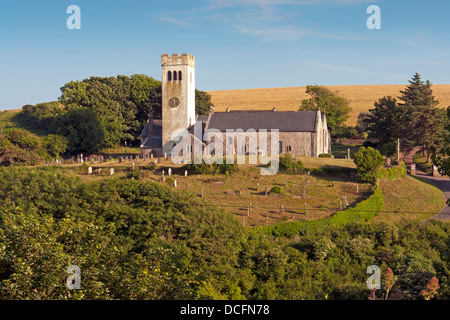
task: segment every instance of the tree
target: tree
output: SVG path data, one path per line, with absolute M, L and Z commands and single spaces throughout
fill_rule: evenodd
M 338 131 L 338 127 L 342 126 L 349 117 L 351 109 L 349 106 L 349 101 L 335 93 L 324 87 L 316 85 L 310 85 L 306 87 L 306 93 L 310 95 L 311 98 L 303 100 L 298 110 L 319 110 L 326 113 L 327 123 L 331 134 L 333 135 Z
M 363 111 L 359 113 L 357 121 L 357 125 L 356 127 L 359 133 L 364 132 L 368 131 L 368 130 L 372 115 L 372 113 L 368 111 Z
M 450 176 L 450 105 L 447 109 L 447 128 L 446 133 L 447 135 L 444 141 L 444 147 L 439 150 L 435 151 L 432 156 L 433 163 L 438 167 L 438 171 L 444 176 Z M 450 199 L 446 201 L 449 206 L 450 204 Z
M 383 143 L 392 142 L 400 137 L 401 119 L 403 110 L 399 107 L 395 98 L 388 96 L 380 99 L 374 103 L 374 108 L 369 110 L 370 116 L 365 119 L 368 124 L 367 129 L 369 133 L 369 137 L 377 140 Z
M 214 105 L 211 101 L 211 97 L 207 92 L 195 89 L 195 106 L 196 114 L 201 115 L 208 115 L 210 111 L 210 107 Z
M 68 139 L 63 136 L 58 135 L 50 134 L 43 139 L 43 144 L 46 149 L 48 154 L 54 157 L 59 158 L 62 153 L 63 155 L 66 151 L 68 146 Z
M 434 98 L 433 94 L 430 81 L 423 82 L 419 73 L 415 73 L 412 79 L 413 80 L 409 80 L 409 85 L 405 89 L 400 91 L 401 95 L 399 99 L 404 102 L 399 105 L 410 107 L 425 106 L 432 108 L 436 106 L 440 103 Z
M 437 279 L 434 275 L 427 284 L 425 288 L 421 291 L 421 295 L 423 296 L 425 300 L 429 300 L 431 299 L 437 294 L 440 287 L 438 277 Z
M 439 103 L 433 95 L 430 81 L 422 82 L 420 74 L 416 73 L 409 82 L 410 83 L 404 90 L 400 91 L 401 96 L 397 97 L 403 102 L 398 104 L 402 109 L 402 116 L 400 119 L 400 135 L 402 138 L 402 144 L 406 149 L 410 149 L 416 146 L 422 146 L 423 152 L 429 157 L 431 152 L 441 145 L 443 136 L 443 114 L 436 107 Z
M 73 154 L 84 152 L 89 153 L 98 151 L 101 147 L 104 140 L 104 130 L 102 130 L 100 121 L 94 111 L 85 108 L 79 107 L 63 115 L 60 120 L 60 127 L 57 132 L 58 135 L 62 135 L 68 139 L 68 150 Z
M 377 173 L 378 171 L 384 163 L 384 159 L 382 155 L 381 155 L 379 151 L 371 147 L 366 148 L 362 146 L 354 155 L 354 162 L 357 167 L 357 171 L 358 175 L 362 181 L 368 182 L 374 184 L 376 183 L 377 177 Z

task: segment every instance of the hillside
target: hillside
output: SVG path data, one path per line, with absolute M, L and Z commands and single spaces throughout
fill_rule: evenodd
M 303 99 L 310 98 L 305 92 L 306 87 L 285 87 L 281 88 L 244 89 L 232 90 L 207 91 L 211 96 L 216 111 L 225 111 L 228 107 L 234 110 L 270 110 L 275 107 L 280 111 L 296 110 Z M 404 89 L 407 85 L 350 85 L 348 86 L 324 86 L 334 91 L 338 91 L 340 95 L 350 100 L 350 105 L 353 110 L 347 122 L 348 125 L 356 126 L 357 117 L 361 111 L 366 111 L 372 108 L 375 101 L 384 96 L 391 96 L 395 97 L 399 96 L 399 91 Z M 433 92 L 439 102 L 439 107 L 446 107 L 450 105 L 450 85 L 432 85 Z

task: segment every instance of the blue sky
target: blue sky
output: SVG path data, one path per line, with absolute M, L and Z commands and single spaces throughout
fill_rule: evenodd
M 410 0 L 203 0 L 196 1 L 90 0 L 44 0 L 40 1 L 0 0 L 0 110 L 18 108 L 24 105 L 56 100 L 60 94 L 59 88 L 71 80 L 81 80 L 91 76 L 111 76 L 141 73 L 160 79 L 160 54 L 165 53 L 190 53 L 196 57 L 196 85 L 199 90 L 217 90 L 234 89 L 318 85 L 405 84 L 416 71 L 435 84 L 450 84 L 450 2 L 445 0 L 416 1 Z M 66 11 L 69 5 L 78 5 L 81 10 L 81 30 L 69 30 L 65 24 L 70 15 Z M 365 12 L 371 4 L 381 8 L 381 30 L 369 30 L 365 24 L 370 15 Z

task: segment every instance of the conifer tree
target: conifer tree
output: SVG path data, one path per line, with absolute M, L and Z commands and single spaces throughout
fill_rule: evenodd
M 435 107 L 440 103 L 434 97 L 430 81 L 422 81 L 420 74 L 416 73 L 409 82 L 410 84 L 403 90 L 398 98 L 403 102 L 398 104 L 402 110 L 400 122 L 400 134 L 402 141 L 402 145 L 404 149 L 411 149 L 415 146 L 422 146 L 423 151 L 429 159 L 430 152 L 440 147 L 443 141 L 444 125 L 443 113 Z

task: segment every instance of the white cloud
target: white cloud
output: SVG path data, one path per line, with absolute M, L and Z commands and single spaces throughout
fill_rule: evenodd
M 241 26 L 235 25 L 235 29 L 241 33 L 255 36 L 259 38 L 263 41 L 294 41 L 298 40 L 303 37 L 310 36 L 315 36 L 314 34 L 298 29 L 293 26 L 287 26 L 271 27 L 263 28 L 255 27 Z

